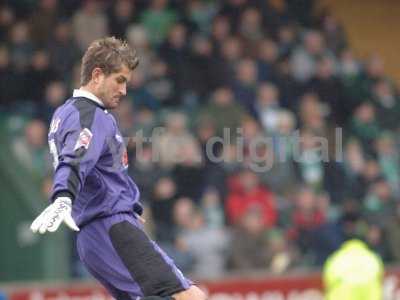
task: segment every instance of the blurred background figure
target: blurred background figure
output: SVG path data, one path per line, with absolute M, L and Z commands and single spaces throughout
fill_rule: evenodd
M 78 46 L 81 52 L 84 52 L 92 41 L 107 35 L 109 31 L 107 23 L 107 19 L 99 1 L 93 0 L 85 0 L 82 5 L 82 7 L 77 10 L 72 19 L 73 33 L 78 44 Z
M 17 138 L 13 141 L 13 150 L 17 159 L 19 163 L 23 165 L 31 172 L 37 175 L 41 176 L 45 176 L 52 168 L 50 163 L 50 156 L 49 152 L 47 148 L 47 144 L 46 140 L 47 132 L 44 121 L 35 119 L 29 122 L 28 122 L 24 130 L 24 136 Z
M 356 300 L 360 299 L 380 300 L 383 296 L 383 290 L 382 283 L 384 269 L 382 261 L 375 253 L 368 249 L 368 246 L 359 240 L 349 240 L 343 244 L 339 250 L 333 253 L 331 257 L 327 260 L 324 269 L 324 282 L 327 300 L 340 299 Z

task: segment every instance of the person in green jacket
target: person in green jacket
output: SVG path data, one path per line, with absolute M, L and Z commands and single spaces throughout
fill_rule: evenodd
M 325 263 L 323 273 L 323 281 L 325 288 L 325 300 L 382 300 L 382 287 L 384 271 L 384 266 L 382 261 L 379 256 L 369 249 L 365 243 L 359 240 L 354 239 L 343 243 L 341 247 L 329 257 Z

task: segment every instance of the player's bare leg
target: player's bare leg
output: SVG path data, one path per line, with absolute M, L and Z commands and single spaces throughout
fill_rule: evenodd
M 196 286 L 192 285 L 189 289 L 183 291 L 175 294 L 172 297 L 176 300 L 207 300 L 206 295 L 201 289 Z
M 157 296 L 149 296 L 141 298 L 140 300 L 206 300 L 206 296 L 204 292 L 200 290 L 197 286 L 192 286 L 188 289 L 183 291 L 172 295 L 172 296 L 165 297 Z

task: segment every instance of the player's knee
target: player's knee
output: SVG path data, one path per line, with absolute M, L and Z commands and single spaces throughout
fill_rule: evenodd
M 173 298 L 176 300 L 206 300 L 207 298 L 205 293 L 200 289 L 196 286 L 191 286 L 190 288 L 177 294 L 173 295 Z
M 207 298 L 206 294 L 199 288 L 197 286 L 193 286 L 190 288 L 193 288 L 191 297 L 193 298 L 191 299 L 200 300 L 206 300 Z

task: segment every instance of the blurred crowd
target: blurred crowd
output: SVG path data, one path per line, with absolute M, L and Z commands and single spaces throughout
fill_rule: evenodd
M 81 55 L 93 39 L 109 35 L 125 39 L 138 50 L 140 63 L 132 78 L 127 95 L 115 113 L 129 149 L 130 174 L 140 187 L 148 231 L 174 259 L 181 269 L 199 278 L 219 277 L 232 272 L 259 270 L 278 274 L 296 268 L 318 267 L 348 237 L 360 237 L 389 264 L 400 261 L 400 171 L 399 142 L 400 98 L 395 83 L 386 76 L 382 59 L 376 54 L 361 62 L 353 53 L 341 24 L 326 8 L 317 9 L 313 0 L 224 0 L 218 1 L 196 0 L 129 0 L 99 1 L 15 0 L 0 2 L 0 116 L 11 137 L 10 146 L 19 162 L 29 173 L 42 178 L 44 195 L 51 189 L 52 166 L 46 142 L 47 130 L 52 113 L 79 85 Z M 75 276 L 83 276 L 77 261 L 73 260 Z

